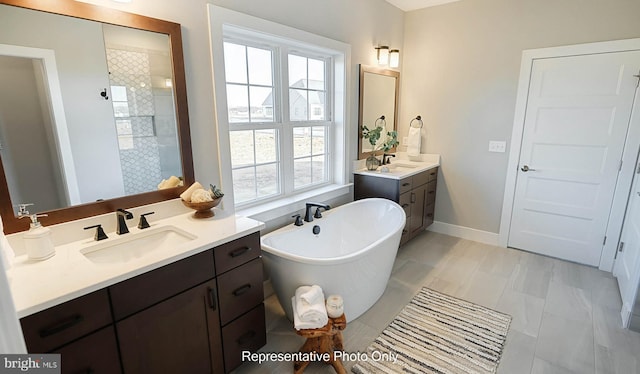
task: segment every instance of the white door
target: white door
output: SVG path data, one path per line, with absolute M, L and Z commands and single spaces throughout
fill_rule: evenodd
M 634 76 L 640 70 L 640 51 L 630 51 L 540 59 L 534 60 L 530 80 L 523 135 L 508 243 L 512 247 L 590 265 L 599 265 L 611 205 L 638 81 Z
M 623 324 L 627 325 L 633 307 L 636 294 L 640 281 L 640 161 L 637 167 L 638 175 L 637 173 L 631 190 L 631 194 L 627 209 L 621 239 L 622 247 L 619 247 L 619 251 L 616 260 L 614 271 L 614 275 L 617 277 L 620 290 L 621 298 L 623 303 L 622 312 Z

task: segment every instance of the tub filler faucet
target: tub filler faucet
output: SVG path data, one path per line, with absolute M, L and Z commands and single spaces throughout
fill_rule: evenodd
M 330 206 L 327 204 L 308 202 L 310 203 L 306 203 L 306 208 L 304 221 L 308 222 L 312 222 L 314 217 L 315 218 L 321 218 L 322 216 L 320 209 L 329 210 Z M 316 206 L 316 210 L 314 215 L 312 217 L 311 213 L 311 209 Z

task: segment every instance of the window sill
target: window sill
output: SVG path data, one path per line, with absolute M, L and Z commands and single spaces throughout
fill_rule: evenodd
M 276 219 L 283 216 L 291 214 L 294 210 L 304 209 L 306 201 L 316 201 L 320 202 L 336 198 L 348 194 L 352 184 L 341 185 L 333 184 L 280 199 L 248 208 L 243 209 L 236 211 L 237 215 L 259 220 L 265 222 Z

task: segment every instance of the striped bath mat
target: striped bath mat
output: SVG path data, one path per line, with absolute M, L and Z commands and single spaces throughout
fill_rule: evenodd
M 362 360 L 355 364 L 352 370 L 355 374 L 408 372 L 411 373 L 495 373 L 500 359 L 511 319 L 510 316 L 469 302 L 445 295 L 423 287 L 421 290 L 367 349 L 366 360 Z

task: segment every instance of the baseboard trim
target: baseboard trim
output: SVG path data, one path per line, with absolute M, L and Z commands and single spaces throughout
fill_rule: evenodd
M 499 246 L 499 234 L 475 229 L 467 227 L 450 224 L 438 221 L 434 221 L 433 224 L 428 227 L 427 230 L 443 234 L 492 245 Z

